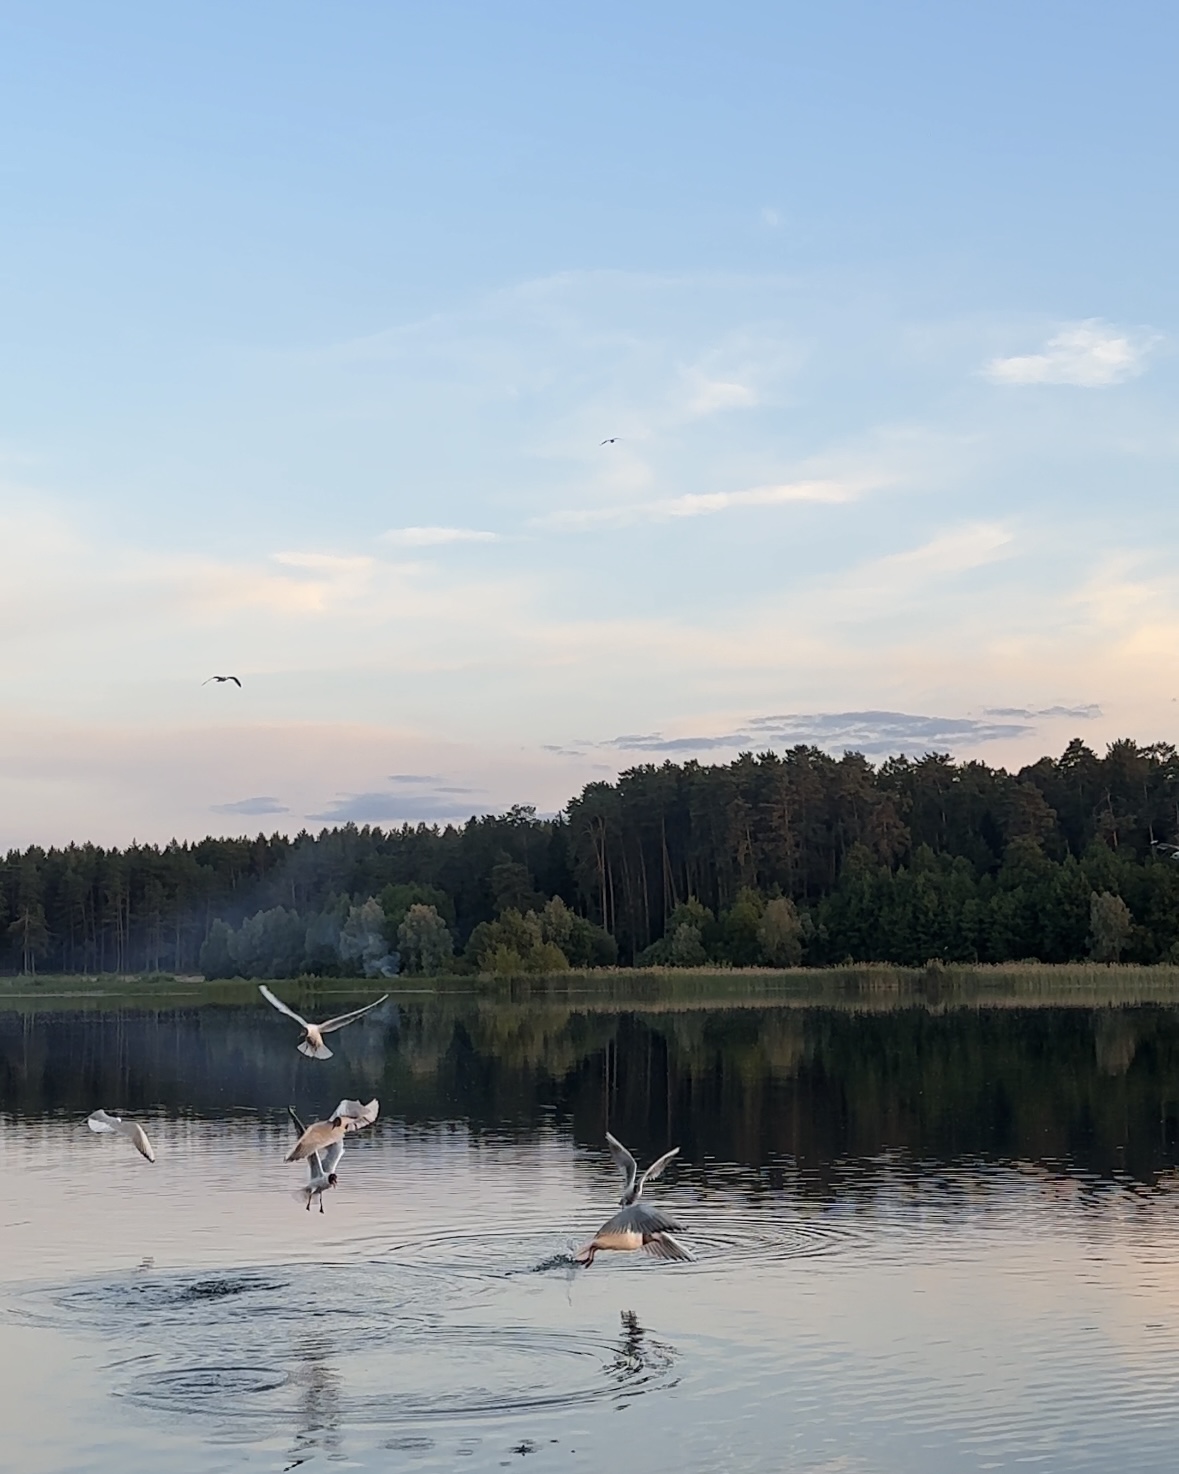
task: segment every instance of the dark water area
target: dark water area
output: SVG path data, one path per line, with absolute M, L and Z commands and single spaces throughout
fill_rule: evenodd
M 654 1143 L 674 1134 L 686 1160 L 771 1169 L 786 1159 L 824 1181 L 833 1162 L 901 1150 L 922 1161 L 982 1156 L 1073 1164 L 1091 1174 L 1128 1176 L 1146 1184 L 1175 1166 L 1179 1139 L 1179 1009 L 1155 1004 L 1126 1007 L 897 1007 L 889 1010 L 765 1005 L 693 1008 L 493 1002 L 459 999 L 386 1003 L 373 1019 L 331 1037 L 337 1058 L 316 1070 L 291 1049 L 294 1031 L 263 1008 L 218 1005 L 0 1014 L 0 1109 L 21 1116 L 89 1113 L 95 1100 L 120 1101 L 127 1109 L 211 1118 L 243 1112 L 280 1117 L 288 1101 L 306 1112 L 331 1108 L 329 1083 L 388 1102 L 408 1124 L 460 1120 L 474 1133 L 527 1129 L 560 1120 L 577 1143 L 597 1147 L 610 1120 L 626 1120 L 629 1130 Z
M 402 995 L 330 1039 L 335 1057 L 318 1063 L 296 1053 L 297 1028 L 260 1002 L 106 1000 L 0 1009 L 0 1355 L 0 1416 L 25 1470 L 356 1469 L 599 1469 L 623 1459 L 653 1471 L 892 1471 L 1170 1469 L 1179 1426 L 1179 1010 L 1159 1003 L 1120 1006 L 728 1000 L 452 996 Z M 649 1195 L 680 1224 L 692 1263 L 605 1252 L 585 1271 L 572 1256 L 616 1206 L 620 1182 L 603 1144 L 610 1128 L 645 1161 L 676 1144 L 681 1153 Z M 314 1117 L 345 1096 L 382 1101 L 377 1126 L 349 1142 L 323 1214 L 305 1212 L 286 1105 Z M 121 1139 L 89 1133 L 84 1117 L 99 1105 L 142 1119 L 156 1147 L 152 1166 Z

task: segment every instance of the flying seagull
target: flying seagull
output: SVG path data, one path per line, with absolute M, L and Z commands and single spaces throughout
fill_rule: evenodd
M 232 680 L 240 689 L 242 685 L 241 680 L 235 675 L 213 675 L 202 682 L 202 685 L 212 682 L 224 683 Z
M 310 1023 L 276 997 L 266 986 L 260 984 L 259 989 L 265 999 L 275 1008 L 301 1025 L 304 1030 L 302 1040 L 297 1046 L 298 1050 L 309 1057 L 324 1060 L 332 1057 L 332 1051 L 325 1046 L 321 1035 L 340 1029 L 385 1001 L 389 997 L 387 993 L 377 1000 L 360 1008 L 318 1024 Z
M 336 1139 L 329 1144 L 323 1152 L 313 1151 L 308 1155 L 309 1181 L 301 1191 L 306 1198 L 306 1210 L 310 1211 L 313 1198 L 318 1196 L 320 1213 L 324 1213 L 323 1192 L 337 1185 L 338 1177 L 336 1169 L 344 1151 L 343 1139 Z M 291 1118 L 300 1133 L 300 1143 L 308 1135 L 308 1131 L 292 1107 L 287 1107 Z
M 139 1124 L 108 1113 L 102 1108 L 93 1112 L 88 1118 L 87 1123 L 91 1130 L 97 1133 L 118 1133 L 127 1138 L 147 1161 L 154 1163 L 155 1157 L 151 1144 L 145 1132 Z
M 604 439 L 599 445 L 614 444 L 620 437 L 615 436 Z
M 691 1261 L 693 1255 L 671 1235 L 683 1231 L 683 1227 L 658 1209 L 647 1206 L 640 1201 L 645 1183 L 660 1176 L 667 1165 L 680 1151 L 677 1146 L 658 1158 L 640 1177 L 635 1159 L 619 1141 L 607 1131 L 606 1140 L 612 1157 L 623 1173 L 625 1181 L 620 1211 L 605 1223 L 592 1240 L 576 1252 L 575 1259 L 587 1268 L 591 1265 L 597 1252 L 606 1250 L 629 1251 L 641 1249 L 659 1259 Z
M 342 1101 L 328 1119 L 315 1122 L 305 1129 L 300 1122 L 301 1135 L 295 1146 L 284 1160 L 288 1162 L 303 1160 L 342 1141 L 346 1135 L 372 1125 L 378 1115 L 379 1103 L 376 1099 L 364 1105 L 357 1101 Z M 294 1120 L 294 1111 L 288 1106 Z

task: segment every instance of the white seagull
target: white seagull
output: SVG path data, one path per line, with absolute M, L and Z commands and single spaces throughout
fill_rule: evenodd
M 125 1120 L 119 1116 L 108 1114 L 103 1108 L 93 1112 L 87 1119 L 87 1123 L 91 1130 L 97 1133 L 117 1133 L 127 1138 L 148 1162 L 154 1163 L 155 1159 L 153 1148 L 143 1128 L 136 1122 Z
M 388 994 L 363 1007 L 318 1024 L 310 1023 L 280 1000 L 264 985 L 260 984 L 259 989 L 264 998 L 275 1008 L 301 1025 L 304 1031 L 303 1038 L 297 1046 L 298 1050 L 309 1057 L 322 1060 L 331 1058 L 333 1053 L 324 1043 L 321 1035 L 340 1029 L 387 1000 Z
M 338 1138 L 331 1141 L 322 1152 L 313 1150 L 308 1154 L 309 1182 L 300 1190 L 306 1199 L 306 1210 L 310 1211 L 313 1198 L 318 1197 L 320 1214 L 324 1213 L 323 1192 L 337 1185 L 338 1177 L 336 1169 L 344 1151 L 343 1140 Z M 300 1133 L 300 1142 L 304 1141 L 313 1128 L 306 1128 L 292 1107 L 287 1107 L 291 1118 Z
M 677 1146 L 658 1158 L 640 1177 L 634 1156 L 607 1131 L 606 1139 L 611 1155 L 624 1174 L 625 1183 L 619 1212 L 606 1222 L 590 1242 L 576 1252 L 575 1260 L 587 1268 L 591 1265 L 597 1252 L 608 1250 L 624 1251 L 643 1250 L 657 1258 L 690 1261 L 694 1256 L 673 1237 L 673 1233 L 683 1231 L 683 1227 L 658 1209 L 650 1207 L 640 1201 L 645 1183 L 660 1176 L 667 1165 L 680 1152 Z

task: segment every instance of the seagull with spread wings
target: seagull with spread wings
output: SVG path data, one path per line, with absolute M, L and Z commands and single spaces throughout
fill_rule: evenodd
M 640 1176 L 633 1155 L 607 1131 L 606 1141 L 612 1157 L 624 1175 L 624 1188 L 620 1203 L 620 1211 L 605 1223 L 592 1240 L 576 1252 L 575 1259 L 587 1268 L 591 1265 L 597 1252 L 606 1250 L 627 1251 L 642 1250 L 660 1259 L 691 1261 L 694 1255 L 673 1237 L 673 1233 L 683 1231 L 683 1227 L 661 1211 L 640 1201 L 645 1183 L 658 1178 L 672 1159 L 678 1155 L 679 1147 L 672 1148 L 658 1159 Z
M 242 681 L 235 675 L 213 675 L 202 682 L 202 685 L 212 682 L 222 683 L 229 682 L 234 682 L 240 689 L 242 686 Z
M 88 1117 L 87 1123 L 91 1130 L 97 1133 L 117 1133 L 128 1139 L 148 1162 L 155 1163 L 155 1158 L 153 1148 L 144 1130 L 137 1122 L 126 1120 L 119 1116 L 110 1114 L 103 1109 L 98 1109 Z
M 276 1009 L 298 1023 L 304 1030 L 303 1037 L 297 1046 L 298 1050 L 309 1057 L 322 1060 L 331 1058 L 333 1052 L 324 1045 L 322 1035 L 340 1029 L 386 1001 L 388 994 L 360 1008 L 318 1024 L 309 1022 L 276 997 L 266 986 L 260 984 L 259 989 L 264 998 Z
M 616 437 L 609 437 L 600 442 L 600 445 L 615 444 L 620 437 L 614 436 Z

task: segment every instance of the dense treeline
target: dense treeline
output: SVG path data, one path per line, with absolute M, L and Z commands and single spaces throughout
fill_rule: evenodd
M 1016 773 L 934 754 L 873 765 L 857 753 L 834 758 L 813 747 L 741 757 L 728 765 L 645 765 L 588 787 L 551 821 L 524 807 L 454 826 L 366 827 L 111 850 L 91 845 L 8 853 L 0 882 L 0 966 L 71 972 L 193 971 L 275 977 L 292 972 L 370 974 L 467 968 L 509 973 L 608 963 L 775 965 L 871 960 L 918 964 L 935 957 L 961 961 L 1179 959 L 1179 866 L 1153 847 L 1179 836 L 1179 756 L 1170 744 L 1113 743 L 1103 757 L 1074 740 L 1059 759 L 1046 758 Z

